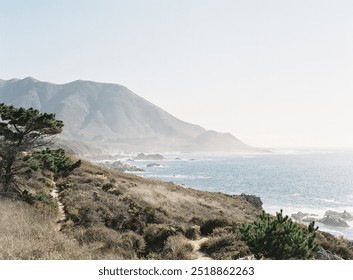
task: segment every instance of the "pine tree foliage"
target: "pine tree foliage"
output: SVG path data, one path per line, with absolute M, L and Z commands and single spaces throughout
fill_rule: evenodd
M 0 192 L 8 193 L 9 192 L 14 192 L 21 193 L 20 189 L 13 178 L 17 171 L 15 164 L 20 156 L 25 152 L 46 145 L 51 141 L 53 136 L 61 132 L 63 127 L 63 122 L 55 119 L 55 114 L 42 113 L 35 109 L 31 108 L 27 109 L 23 108 L 16 108 L 13 106 L 0 103 Z
M 73 170 L 81 165 L 81 159 L 74 162 L 67 156 L 64 149 L 60 149 L 52 150 L 47 148 L 47 149 L 40 151 L 33 152 L 31 157 L 27 160 L 33 168 L 31 169 L 36 169 L 40 167 L 51 171 L 58 174 L 66 176 Z
M 316 235 L 315 233 L 319 227 L 315 227 L 314 222 L 310 223 L 306 229 L 302 227 L 287 217 L 289 216 L 283 216 L 282 210 L 274 217 L 263 211 L 256 221 L 251 224 L 243 224 L 240 228 L 242 238 L 247 244 L 257 259 L 268 258 L 279 260 L 302 259 L 312 259 L 315 252 L 317 252 L 319 248 L 315 241 Z

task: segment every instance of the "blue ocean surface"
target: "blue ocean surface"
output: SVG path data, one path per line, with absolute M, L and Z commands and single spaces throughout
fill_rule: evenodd
M 138 173 L 138 174 L 145 177 L 154 178 L 201 190 L 231 194 L 252 194 L 260 197 L 263 202 L 263 209 L 273 214 L 283 209 L 285 215 L 290 215 L 299 211 L 306 212 L 322 218 L 327 210 L 353 213 L 353 151 L 328 152 L 302 152 L 255 154 L 165 154 L 165 160 L 151 162 L 162 165 L 155 167 L 145 167 L 152 161 L 136 161 L 128 163 L 143 168 L 147 171 Z M 319 224 L 319 228 L 336 235 L 342 235 L 349 239 L 353 240 L 353 222 L 349 228 L 335 227 Z

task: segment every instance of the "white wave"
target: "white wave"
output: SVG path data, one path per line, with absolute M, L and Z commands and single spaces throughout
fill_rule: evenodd
M 319 230 L 327 232 L 332 234 L 336 236 L 345 236 L 345 234 L 343 232 L 336 230 L 331 229 L 324 226 L 320 226 L 322 227 L 319 227 Z M 321 223 L 320 225 L 322 225 Z
M 333 203 L 335 203 L 338 202 L 332 199 L 315 198 L 312 198 L 315 200 L 326 202 Z

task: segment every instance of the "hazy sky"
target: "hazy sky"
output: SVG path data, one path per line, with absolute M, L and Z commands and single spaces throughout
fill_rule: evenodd
M 79 79 L 122 84 L 141 96 L 183 120 L 201 125 L 208 129 L 232 133 L 246 143 L 257 146 L 284 146 L 353 147 L 353 1 L 297 0 L 288 1 L 222 0 L 148 0 L 142 1 L 90 0 L 21 0 L 0 1 L 0 79 L 21 78 L 31 76 L 37 79 L 57 83 L 64 83 Z

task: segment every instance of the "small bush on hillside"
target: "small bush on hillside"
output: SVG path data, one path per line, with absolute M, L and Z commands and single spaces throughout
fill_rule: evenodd
M 146 249 L 147 253 L 160 251 L 164 248 L 166 240 L 171 236 L 173 236 L 177 234 L 177 229 L 171 226 L 160 224 L 162 225 L 155 224 L 151 224 L 146 227 L 144 232 L 144 236 L 146 243 Z
M 192 226 L 186 229 L 185 234 L 186 237 L 190 239 L 195 240 L 199 239 L 201 234 L 200 230 L 200 226 L 196 225 Z
M 166 241 L 164 249 L 161 255 L 163 259 L 172 260 L 191 260 L 193 257 L 193 247 L 184 237 L 179 234 L 179 235 L 174 236 L 170 236 Z
M 52 208 L 56 208 L 57 206 L 57 205 L 54 201 L 52 196 L 44 193 L 42 192 L 40 192 L 34 195 L 30 194 L 29 193 L 25 191 L 22 196 L 22 199 L 28 203 L 31 204 L 33 204 L 38 201 L 43 203 L 51 207 Z
M 209 239 L 201 245 L 201 251 L 204 252 L 216 260 L 225 260 L 238 259 L 250 255 L 251 253 L 248 247 L 245 242 L 240 240 L 240 234 L 238 230 L 229 227 L 227 228 L 219 228 L 215 229 Z
M 201 226 L 200 230 L 202 235 L 208 235 L 212 233 L 214 229 L 223 227 L 228 226 L 229 226 L 229 222 L 225 219 L 221 218 L 216 218 L 214 219 L 210 219 L 205 221 Z
M 28 164 L 31 169 L 35 171 L 37 171 L 40 167 L 40 165 L 38 161 L 34 159 L 32 159 L 28 161 Z
M 315 241 L 316 235 L 315 233 L 318 228 L 314 228 L 314 223 L 310 224 L 307 229 L 301 227 L 286 216 L 283 216 L 282 210 L 274 217 L 264 212 L 263 212 L 253 224 L 243 224 L 240 228 L 242 239 L 246 242 L 250 249 L 257 259 L 261 259 L 262 257 L 280 260 L 291 259 L 312 259 L 315 252 L 320 248 Z
M 139 258 L 143 253 L 144 255 L 145 243 L 143 237 L 133 232 L 119 233 L 113 230 L 103 226 L 96 227 L 92 227 L 87 229 L 79 239 L 80 243 L 83 245 L 91 246 L 100 252 L 95 254 L 104 255 L 115 255 L 119 258 L 131 259 L 135 259 Z

